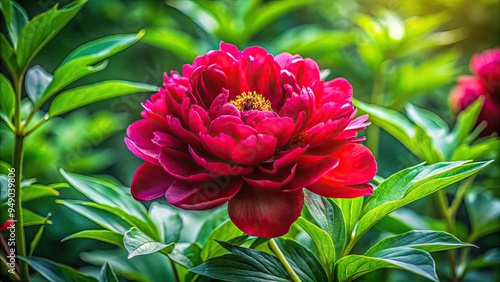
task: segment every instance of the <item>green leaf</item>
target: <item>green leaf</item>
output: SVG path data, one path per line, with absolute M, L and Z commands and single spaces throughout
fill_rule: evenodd
M 431 194 L 463 179 L 477 172 L 489 164 L 491 162 L 479 162 L 475 163 L 465 162 L 450 162 L 446 163 L 439 163 L 425 167 L 418 165 L 399 172 L 390 177 L 380 184 L 373 194 L 368 200 L 363 210 L 363 214 L 357 225 L 356 232 L 356 237 L 359 237 L 381 219 L 393 211 L 412 202 Z
M 153 92 L 157 91 L 158 87 L 152 85 L 125 81 L 105 81 L 68 90 L 58 95 L 51 104 L 48 112 L 49 116 L 53 117 L 67 112 L 74 109 L 93 103 L 107 99 L 129 94 L 141 92 Z
M 2 59 L 5 63 L 8 69 L 13 76 L 17 75 L 18 71 L 16 59 L 14 50 L 10 43 L 8 41 L 3 34 L 0 33 L 0 54 Z
M 56 203 L 62 204 L 83 216 L 89 219 L 95 223 L 107 229 L 120 234 L 123 234 L 129 230 L 132 226 L 123 219 L 113 214 L 98 207 L 96 203 L 71 200 L 56 200 Z
M 468 139 L 468 137 L 475 125 L 480 112 L 483 106 L 484 101 L 483 97 L 479 98 L 471 104 L 464 110 L 459 113 L 457 117 L 456 123 L 451 133 L 449 138 L 450 138 L 454 141 L 456 145 L 454 147 L 463 143 Z
M 374 257 L 370 257 L 361 255 L 349 255 L 340 259 L 336 265 L 336 274 L 339 282 L 347 281 L 351 281 L 357 278 L 375 270 L 385 268 L 389 268 L 405 270 L 419 275 L 434 281 L 439 281 L 435 271 L 435 265 L 433 260 L 429 253 L 421 250 L 403 247 L 386 250 L 378 253 Z
M 340 208 L 333 200 L 318 196 L 310 192 L 306 192 L 305 197 L 306 207 L 320 228 L 327 232 L 332 239 L 335 247 L 336 258 L 338 258 L 344 249 L 347 237 L 344 219 Z
M 43 234 L 43 233 L 45 226 L 46 225 L 41 225 L 37 232 L 33 238 L 30 245 L 29 257 L 31 257 L 33 254 Z M 51 214 L 49 213 L 46 218 L 46 222 L 51 215 Z
M 171 52 L 180 58 L 187 62 L 191 62 L 197 55 L 201 53 L 200 44 L 193 38 L 188 34 L 178 30 L 170 29 L 160 29 L 158 30 L 148 30 L 144 37 L 143 42 L 154 46 L 162 48 Z
M 89 42 L 79 47 L 66 57 L 59 67 L 54 72 L 54 78 L 43 95 L 43 99 L 46 100 L 58 91 L 73 82 L 85 76 L 102 70 L 107 66 L 107 62 L 103 60 L 129 47 L 141 39 L 144 35 L 144 31 L 141 31 L 136 34 L 114 35 Z
M 16 97 L 14 91 L 14 90 L 9 80 L 2 74 L 0 74 L 0 88 L 2 92 L 1 98 L 0 103 L 1 101 L 1 109 L 3 113 L 5 113 L 9 120 L 11 120 L 13 116 L 14 112 L 14 106 Z
M 290 239 L 284 239 L 278 238 L 276 242 L 280 250 L 281 250 L 293 269 L 302 281 L 307 282 L 314 282 L 329 281 L 327 274 L 325 270 L 314 254 L 309 250 L 302 245 L 295 241 Z
M 234 238 L 245 234 L 237 228 L 231 220 L 227 220 L 221 224 L 216 228 L 210 234 L 207 239 L 205 244 L 202 246 L 201 256 L 204 261 L 212 257 L 225 253 L 224 248 L 214 240 L 224 241 L 228 241 Z
M 218 279 L 228 281 L 255 282 L 273 281 L 280 282 L 286 282 L 291 281 L 290 277 L 277 258 L 267 253 L 246 248 L 235 246 L 222 242 L 219 243 L 226 249 L 233 254 L 228 254 L 218 257 L 209 259 L 204 263 L 194 268 L 191 268 L 190 271 L 200 275 L 207 276 L 214 279 Z
M 496 266 L 500 266 L 500 249 L 498 248 L 494 248 L 489 250 L 486 253 L 480 257 L 473 260 L 467 264 L 465 270 L 464 269 L 464 274 L 471 270 L 481 268 Z
M 28 208 L 23 208 L 23 210 L 22 215 L 23 213 L 24 226 L 30 226 L 48 224 L 52 224 L 52 221 L 48 220 L 47 218 L 37 214 L 32 211 L 27 209 Z
M 227 209 L 220 209 L 216 212 L 215 212 L 205 219 L 199 232 L 196 241 L 198 243 L 201 245 L 205 244 L 209 236 L 217 227 L 223 223 L 228 220 L 228 214 Z
M 328 270 L 327 273 L 330 273 L 336 258 L 335 247 L 331 237 L 330 238 L 329 234 L 314 224 L 308 221 L 302 217 L 299 217 L 295 224 L 299 225 L 311 238 L 315 244 L 318 250 L 318 256 L 324 268 Z
M 17 64 L 21 70 L 25 69 L 30 62 L 34 57 L 47 43 L 55 35 L 70 21 L 87 1 L 85 0 L 78 0 L 68 5 L 63 9 L 58 10 L 56 5 L 51 9 L 36 16 L 34 18 L 27 22 L 20 32 L 17 48 Z
M 30 99 L 35 103 L 39 100 L 53 79 L 52 75 L 40 66 L 36 65 L 28 70 L 25 83 L 26 91 Z
M 82 273 L 68 266 L 58 263 L 52 261 L 44 258 L 31 257 L 29 258 L 21 256 L 19 257 L 28 264 L 32 268 L 46 279 L 52 282 L 97 282 L 97 280 L 93 277 Z
M 11 0 L 1 0 L 0 3 L 0 9 L 2 12 L 5 20 L 6 26 L 8 26 L 12 20 L 12 12 L 13 8 L 12 5 Z
M 177 243 L 171 253 L 168 255 L 170 259 L 183 266 L 188 269 L 192 268 L 202 263 L 201 256 L 201 248 L 199 244 L 195 243 Z
M 118 246 L 123 248 L 123 235 L 119 233 L 113 231 L 107 230 L 84 230 L 73 234 L 66 237 L 61 240 L 62 242 L 73 239 L 92 239 L 97 240 Z
M 465 198 L 465 203 L 472 227 L 472 231 L 476 239 L 492 233 L 497 232 L 500 228 L 500 200 L 490 192 L 486 190 L 484 191 L 471 191 Z
M 34 184 L 32 185 L 23 187 L 22 190 L 22 202 L 27 202 L 36 199 L 52 196 L 59 196 L 59 192 L 56 190 L 48 186 L 38 184 Z
M 346 228 L 346 235 L 350 235 L 354 229 L 355 225 L 356 224 L 362 209 L 364 200 L 362 196 L 357 198 L 345 199 L 335 199 L 335 201 L 341 209 L 345 224 Z
M 119 281 L 115 272 L 114 271 L 112 266 L 106 262 L 101 269 L 99 277 L 99 282 L 119 282 Z
M 182 220 L 178 213 L 174 211 L 171 207 L 154 202 L 150 205 L 149 210 L 149 216 L 154 224 L 158 230 L 163 243 L 167 243 L 177 242 L 179 239 L 181 230 L 183 225 Z
M 18 43 L 21 31 L 28 21 L 28 16 L 25 10 L 17 3 L 13 1 L 8 1 L 11 2 L 11 10 L 10 21 L 8 21 L 9 15 L 4 12 L 6 23 L 7 29 L 13 46 L 16 48 L 18 47 Z M 8 4 L 4 6 L 9 10 L 9 6 Z
M 128 257 L 129 259 L 135 256 L 141 255 L 145 255 L 161 251 L 167 254 L 173 249 L 175 243 L 165 244 L 157 242 L 144 233 L 136 227 L 132 227 L 130 230 L 125 233 L 123 240 L 124 245 L 127 250 L 129 254 Z M 168 248 L 167 251 L 163 249 Z
M 434 252 L 465 247 L 473 247 L 474 245 L 462 242 L 451 234 L 442 231 L 414 230 L 404 233 L 388 237 L 380 241 L 369 249 L 365 254 L 367 256 L 374 256 L 375 254 L 388 249 L 402 247 L 408 247 L 423 250 L 429 252 Z
M 393 110 L 378 106 L 374 105 L 367 104 L 355 99 L 352 100 L 354 104 L 361 112 L 369 114 L 371 121 L 388 132 L 402 143 L 408 148 L 411 149 L 413 145 L 412 139 L 414 138 L 415 134 L 415 127 L 405 116 L 398 112 Z

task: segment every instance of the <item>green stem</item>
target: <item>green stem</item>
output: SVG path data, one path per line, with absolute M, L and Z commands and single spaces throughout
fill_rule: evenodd
M 371 97 L 370 103 L 375 105 L 382 106 L 384 101 L 384 78 L 383 74 L 380 73 L 375 76 L 374 80 L 373 89 Z M 366 144 L 368 148 L 372 151 L 373 154 L 377 159 L 379 146 L 380 130 L 379 126 L 372 125 L 368 126 L 367 131 L 367 140 Z
M 13 281 L 21 281 L 21 279 L 17 273 L 18 272 L 9 272 L 12 271 L 6 259 L 2 256 L 0 256 L 0 261 L 1 267 L 5 272 L 12 282 Z
M 473 183 L 475 179 L 476 175 L 476 174 L 472 176 L 471 176 L 462 182 L 448 210 L 448 213 L 453 217 L 455 216 L 465 196 L 467 191 Z
M 351 235 L 350 239 L 348 243 L 345 248 L 344 248 L 342 253 L 340 257 L 341 258 L 348 255 L 356 243 L 357 241 L 358 240 L 354 237 L 356 236 Z
M 269 241 L 269 245 L 271 249 L 275 254 L 284 267 L 291 277 L 293 282 L 301 282 L 300 278 L 299 278 L 286 259 L 274 240 L 275 239 L 270 239 Z
M 446 225 L 447 232 L 448 232 L 454 235 L 456 234 L 454 216 L 449 213 L 449 209 L 448 202 L 446 196 L 446 192 L 443 188 L 434 194 L 438 203 L 438 209 L 445 221 Z M 449 250 L 447 253 L 449 258 L 450 264 L 450 268 L 452 277 L 452 281 L 456 281 L 457 277 L 456 269 L 457 263 L 456 250 Z
M 179 276 L 175 263 L 170 259 L 169 259 L 172 271 L 176 282 L 177 282 L 181 281 L 179 277 Z

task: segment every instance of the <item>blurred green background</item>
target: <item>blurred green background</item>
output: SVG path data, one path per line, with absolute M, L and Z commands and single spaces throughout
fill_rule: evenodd
M 81 11 L 37 56 L 33 65 L 40 65 L 51 73 L 73 49 L 88 41 L 114 34 L 134 33 L 142 29 L 146 30 L 145 38 L 130 48 L 112 57 L 106 70 L 84 78 L 71 86 L 83 85 L 106 79 L 123 79 L 162 86 L 163 73 L 173 70 L 180 71 L 183 64 L 191 62 L 196 55 L 218 47 L 220 41 L 237 44 L 240 49 L 253 45 L 262 45 L 275 54 L 282 52 L 298 53 L 316 60 L 322 69 L 330 69 L 329 79 L 341 76 L 353 83 L 355 98 L 399 110 L 408 101 L 437 113 L 449 123 L 454 121 L 447 103 L 448 95 L 458 76 L 469 74 L 468 64 L 472 54 L 500 45 L 499 0 L 432 0 L 407 1 L 385 0 L 371 1 L 363 0 L 257 1 L 231 0 L 191 2 L 187 0 L 165 1 L 141 0 L 90 0 Z M 110 176 L 128 186 L 134 171 L 142 161 L 127 150 L 123 142 L 126 127 L 141 116 L 141 102 L 148 98 L 146 94 L 135 94 L 114 99 L 89 106 L 53 120 L 27 139 L 24 167 L 25 178 L 36 178 L 39 183 L 46 184 L 62 181 L 58 168 L 82 174 Z M 106 244 L 88 240 L 61 241 L 67 234 L 94 226 L 91 222 L 47 198 L 28 203 L 28 208 L 44 215 L 51 212 L 53 224 L 47 227 L 43 238 L 35 254 L 78 267 L 87 265 L 79 256 L 80 251 L 111 248 Z M 379 175 L 385 177 L 401 169 L 420 162 L 394 138 L 382 131 L 378 153 Z M 60 7 L 71 1 L 18 1 L 31 17 L 59 3 Z M 12 145 L 12 134 L 1 128 L 1 160 L 11 163 Z M 60 197 L 74 199 L 82 197 L 72 189 L 62 189 Z M 27 227 L 28 238 L 33 237 L 37 227 Z M 494 244 L 494 238 L 486 238 L 486 244 Z M 276 2 L 290 3 L 277 8 Z M 491 173 L 498 175 L 498 171 L 493 168 Z

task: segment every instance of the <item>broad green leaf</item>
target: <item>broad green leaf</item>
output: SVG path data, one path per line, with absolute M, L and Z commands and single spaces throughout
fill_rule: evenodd
M 380 241 L 369 249 L 365 254 L 365 256 L 373 256 L 378 253 L 388 249 L 402 247 L 408 247 L 423 250 L 429 252 L 434 252 L 465 247 L 473 247 L 474 245 L 462 242 L 451 234 L 441 231 L 416 230 L 401 234 L 388 237 Z
M 216 228 L 210 234 L 207 238 L 206 243 L 202 246 L 201 256 L 204 261 L 212 257 L 225 253 L 225 250 L 215 240 L 224 241 L 228 241 L 234 238 L 245 234 L 237 228 L 231 220 L 227 220 L 221 224 Z
M 21 31 L 28 21 L 28 16 L 25 10 L 17 3 L 13 1 L 7 1 L 11 3 L 11 11 L 10 20 L 7 24 L 8 13 L 6 16 L 6 24 L 10 39 L 14 48 L 18 48 L 18 43 Z M 5 5 L 6 8 L 9 9 L 9 5 Z
M 11 120 L 14 113 L 14 106 L 16 97 L 14 91 L 14 90 L 9 80 L 2 74 L 0 74 L 0 88 L 2 92 L 1 98 L 0 103 L 1 101 L 1 109 L 3 113 L 5 113 L 8 119 Z
M 123 243 L 125 247 L 129 253 L 128 257 L 129 259 L 135 256 L 141 255 L 145 255 L 161 251 L 168 254 L 173 248 L 175 243 L 165 244 L 157 242 L 144 233 L 136 227 L 133 227 L 124 234 Z
M 47 218 L 37 214 L 34 212 L 25 208 L 23 208 L 23 210 L 22 215 L 23 213 L 24 226 L 30 226 L 48 224 L 52 224 L 52 221 L 47 219 Z
M 48 113 L 52 117 L 62 114 L 74 109 L 93 103 L 107 99 L 129 94 L 144 92 L 153 92 L 157 91 L 158 87 L 152 85 L 140 83 L 136 83 L 125 81 L 105 81 L 68 90 L 58 95 L 51 104 Z
M 14 49 L 2 33 L 0 33 L 0 54 L 2 59 L 6 65 L 8 69 L 13 76 L 18 74 L 17 73 L 18 71 L 17 64 Z
M 95 207 L 95 203 L 70 200 L 56 200 L 56 203 L 62 204 L 83 216 L 89 219 L 95 223 L 111 231 L 121 234 L 123 234 L 129 230 L 132 226 L 121 218 L 109 212 Z M 94 204 L 94 206 L 90 205 Z
M 36 65 L 28 70 L 26 76 L 25 85 L 26 91 L 30 99 L 35 103 L 39 100 L 53 79 L 52 75 L 40 66 Z
M 453 162 L 449 163 L 440 163 L 424 167 L 420 165 L 406 169 L 390 177 L 379 185 L 374 194 L 368 201 L 363 211 L 363 215 L 359 221 L 356 230 L 356 236 L 359 237 L 381 219 L 393 211 L 412 202 L 431 194 L 463 179 L 477 172 L 489 164 L 491 162 L 479 162 L 475 163 L 465 162 Z
M 220 209 L 212 214 L 208 217 L 207 217 L 203 223 L 201 228 L 197 236 L 196 241 L 198 243 L 201 245 L 205 244 L 210 234 L 214 230 L 220 225 L 229 219 L 227 209 L 223 208 L 225 209 Z
M 314 254 L 308 249 L 297 242 L 293 240 L 289 239 L 282 239 L 280 238 L 275 241 L 282 252 L 291 266 L 292 268 L 303 282 L 313 282 L 330 281 L 325 270 Z
M 149 210 L 149 216 L 154 224 L 158 230 L 163 243 L 167 243 L 178 242 L 181 230 L 183 225 L 182 220 L 178 213 L 174 211 L 171 207 L 154 202 L 150 205 Z
M 267 253 L 246 248 L 235 246 L 222 242 L 219 243 L 231 253 L 233 253 L 209 259 L 204 263 L 194 268 L 189 269 L 192 272 L 215 279 L 219 279 L 228 281 L 257 282 L 271 281 L 282 282 L 287 282 L 291 280 L 287 272 L 277 258 Z
M 417 156 L 422 160 L 426 161 L 427 163 L 432 164 L 439 162 L 445 161 L 445 153 L 447 152 L 442 152 L 437 146 L 434 142 L 431 136 L 427 133 L 426 129 L 425 129 L 420 126 L 416 126 L 415 131 L 415 138 L 411 141 L 413 141 L 413 147 L 409 148 L 411 152 Z M 447 151 L 449 150 L 449 144 L 444 144 L 439 146 L 442 148 L 444 147 L 448 148 Z
M 73 239 L 92 239 L 97 240 L 118 246 L 119 247 L 123 247 L 123 234 L 108 230 L 84 230 L 79 232 L 72 234 L 66 237 L 61 240 L 62 242 Z
M 301 217 L 299 217 L 295 224 L 301 227 L 311 238 L 315 244 L 318 250 L 318 255 L 321 262 L 324 268 L 328 270 L 327 273 L 331 272 L 331 269 L 335 261 L 336 256 L 334 243 L 328 233 L 312 223 Z
M 336 265 L 336 273 L 338 282 L 351 281 L 377 269 L 388 268 L 399 269 L 408 271 L 417 274 L 433 281 L 439 281 L 435 271 L 435 264 L 430 254 L 424 251 L 410 248 L 401 247 L 387 250 L 377 253 L 375 257 L 371 257 L 360 255 L 349 255 L 340 259 Z
M 174 248 L 170 254 L 168 254 L 169 258 L 188 269 L 192 268 L 202 263 L 201 256 L 201 246 L 197 243 L 177 243 Z
M 41 225 L 32 240 L 30 244 L 30 248 L 29 255 L 27 256 L 31 257 L 33 254 L 43 234 L 43 233 L 45 226 L 46 225 Z M 46 222 L 51 215 L 51 214 L 49 213 L 46 218 Z
M 119 282 L 119 281 L 115 272 L 112 266 L 106 262 L 101 269 L 99 276 L 99 282 Z
M 338 259 L 344 248 L 347 236 L 345 222 L 340 208 L 333 200 L 318 196 L 306 191 L 305 196 L 306 207 L 320 228 L 327 232 L 332 239 L 335 246 L 335 252 Z
M 346 235 L 349 236 L 353 231 L 362 209 L 363 205 L 363 197 L 357 197 L 359 198 L 343 199 L 335 199 L 335 201 L 339 206 L 341 210 L 343 215 L 346 228 Z
M 114 35 L 89 42 L 79 47 L 67 56 L 58 68 L 54 72 L 54 77 L 51 83 L 48 87 L 43 95 L 43 99 L 44 101 L 63 88 L 78 79 L 101 70 L 107 66 L 105 59 L 127 48 L 135 43 L 143 37 L 145 31 L 141 31 L 136 34 L 118 35 Z
M 500 138 L 486 138 L 474 143 L 473 145 L 469 145 L 464 143 L 457 148 L 450 159 L 454 161 L 463 160 L 491 159 L 494 159 L 496 155 L 500 152 Z
M 415 127 L 405 116 L 398 112 L 393 110 L 374 105 L 367 104 L 353 98 L 353 103 L 361 112 L 369 114 L 371 121 L 385 130 L 397 139 L 407 147 L 407 148 L 412 149 L 413 144 L 412 140 L 415 135 Z
M 30 62 L 34 57 L 47 43 L 55 35 L 70 21 L 87 1 L 88 0 L 78 0 L 59 10 L 56 5 L 51 9 L 36 16 L 27 22 L 20 32 L 19 37 L 16 54 L 17 54 L 17 64 L 21 70 L 25 69 Z
M 52 196 L 59 196 L 59 192 L 56 190 L 48 186 L 38 184 L 34 184 L 32 185 L 23 187 L 21 197 L 22 195 L 22 202 L 27 202 L 35 199 Z
M 484 190 L 486 191 L 471 191 L 465 198 L 465 202 L 472 227 L 472 231 L 475 239 L 482 237 L 486 235 L 500 230 L 500 200 L 494 196 L 491 192 Z
M 171 52 L 187 62 L 191 62 L 201 51 L 199 46 L 200 44 L 193 39 L 190 35 L 179 30 L 169 29 L 161 29 L 157 30 L 148 30 L 144 37 L 142 42 L 158 47 L 162 48 Z
M 44 258 L 33 257 L 29 257 L 31 258 L 20 256 L 20 260 L 21 259 L 26 262 L 29 266 L 46 279 L 52 282 L 99 282 L 95 278 L 86 274 L 80 272 L 75 269 L 65 265 L 58 263 L 52 261 Z

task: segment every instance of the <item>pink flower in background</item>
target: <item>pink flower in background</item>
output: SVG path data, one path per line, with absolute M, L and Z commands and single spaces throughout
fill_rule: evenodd
M 486 121 L 488 126 L 481 132 L 480 136 L 488 136 L 495 132 L 500 133 L 500 48 L 483 51 L 483 53 L 474 55 L 470 63 L 471 72 L 476 76 L 464 76 L 459 78 L 457 86 L 452 91 L 449 99 L 452 109 L 457 113 L 463 110 L 480 97 L 483 97 L 484 101 L 483 107 L 478 117 L 477 124 Z
M 14 224 L 14 220 L 12 219 L 8 219 L 8 220 L 4 222 L 4 223 L 0 225 L 0 231 L 2 230 L 6 230 Z
M 357 132 L 367 126 L 367 115 L 355 118 L 356 112 L 352 104 L 352 87 L 345 79 L 339 78 L 326 82 L 321 80 L 318 66 L 313 60 L 285 53 L 274 56 L 261 47 L 250 47 L 240 52 L 234 45 L 221 43 L 220 48 L 195 59 L 192 65 L 185 65 L 181 74 L 174 72 L 164 76 L 164 86 L 144 104 L 143 118 L 129 126 L 125 141 L 130 151 L 145 161 L 136 171 L 132 181 L 132 196 L 144 202 L 164 195 L 170 204 L 185 209 L 202 210 L 214 208 L 229 201 L 228 214 L 237 227 L 248 234 L 263 237 L 278 237 L 288 232 L 292 223 L 300 216 L 304 201 L 303 188 L 325 197 L 350 198 L 372 194 L 372 187 L 367 183 L 374 177 L 377 167 L 372 153 L 360 143 L 364 138 L 357 138 Z

